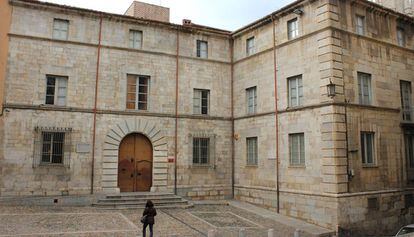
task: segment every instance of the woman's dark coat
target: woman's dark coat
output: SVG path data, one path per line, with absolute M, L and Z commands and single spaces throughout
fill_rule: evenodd
M 154 224 L 155 222 L 155 218 L 154 218 L 157 214 L 157 213 L 154 207 L 146 207 L 143 213 L 143 216 L 147 215 L 145 222 L 145 223 L 150 224 Z

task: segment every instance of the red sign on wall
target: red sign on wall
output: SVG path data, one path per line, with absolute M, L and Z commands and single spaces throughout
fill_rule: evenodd
M 168 163 L 174 163 L 175 159 L 174 157 L 168 157 Z

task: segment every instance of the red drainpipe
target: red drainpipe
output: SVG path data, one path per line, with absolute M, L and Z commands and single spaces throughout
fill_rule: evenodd
M 175 156 L 174 163 L 174 192 L 176 196 L 177 194 L 177 168 L 178 142 L 178 99 L 179 84 L 178 86 L 179 78 L 179 30 L 177 27 L 177 32 L 176 51 L 176 88 L 175 109 L 175 139 L 174 137 L 175 143 L 174 152 Z
M 234 58 L 233 60 L 234 54 L 234 40 L 230 38 L 231 56 L 231 114 L 232 128 L 231 141 L 232 146 L 231 149 L 232 169 L 232 197 L 234 200 L 235 196 L 235 143 L 234 139 L 235 129 L 234 110 L 234 101 L 233 103 L 234 89 L 233 87 L 234 83 Z
M 102 15 L 100 15 L 99 32 L 99 38 L 97 50 L 97 57 L 96 72 L 95 89 L 95 93 L 93 114 L 93 131 L 92 152 L 92 156 L 91 177 L 91 188 L 90 193 L 93 194 L 94 192 L 94 177 L 95 157 L 96 136 L 96 121 L 97 109 L 98 89 L 99 76 L 100 58 L 101 45 L 102 29 Z
M 276 178 L 277 198 L 277 213 L 281 212 L 280 211 L 280 202 L 279 181 L 279 135 L 278 137 L 279 130 L 278 123 L 279 125 L 278 116 L 278 102 L 277 81 L 277 68 L 276 45 L 275 20 L 273 15 L 272 14 L 273 35 L 273 43 L 274 73 L 274 81 L 275 101 L 275 121 L 276 149 L 276 173 L 277 171 Z

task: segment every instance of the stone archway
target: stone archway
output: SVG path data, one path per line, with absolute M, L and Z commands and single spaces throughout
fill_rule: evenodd
M 114 126 L 109 130 L 105 139 L 103 150 L 102 179 L 102 188 L 105 193 L 119 193 L 120 191 L 118 187 L 118 159 L 120 143 L 127 135 L 134 133 L 142 134 L 149 139 L 153 146 L 153 167 L 152 186 L 151 191 L 167 191 L 168 163 L 167 150 L 167 143 L 162 131 L 152 122 L 145 119 L 138 119 L 132 120 L 124 120 Z

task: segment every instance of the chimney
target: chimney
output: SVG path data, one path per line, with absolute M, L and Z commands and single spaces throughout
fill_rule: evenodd
M 160 6 L 141 2 L 137 1 L 134 1 L 128 9 L 125 14 L 126 15 L 138 18 L 142 18 L 152 20 L 166 22 L 170 23 L 170 9 L 165 7 Z
M 191 26 L 192 25 L 192 21 L 188 19 L 183 19 L 182 21 L 182 25 L 185 26 Z

